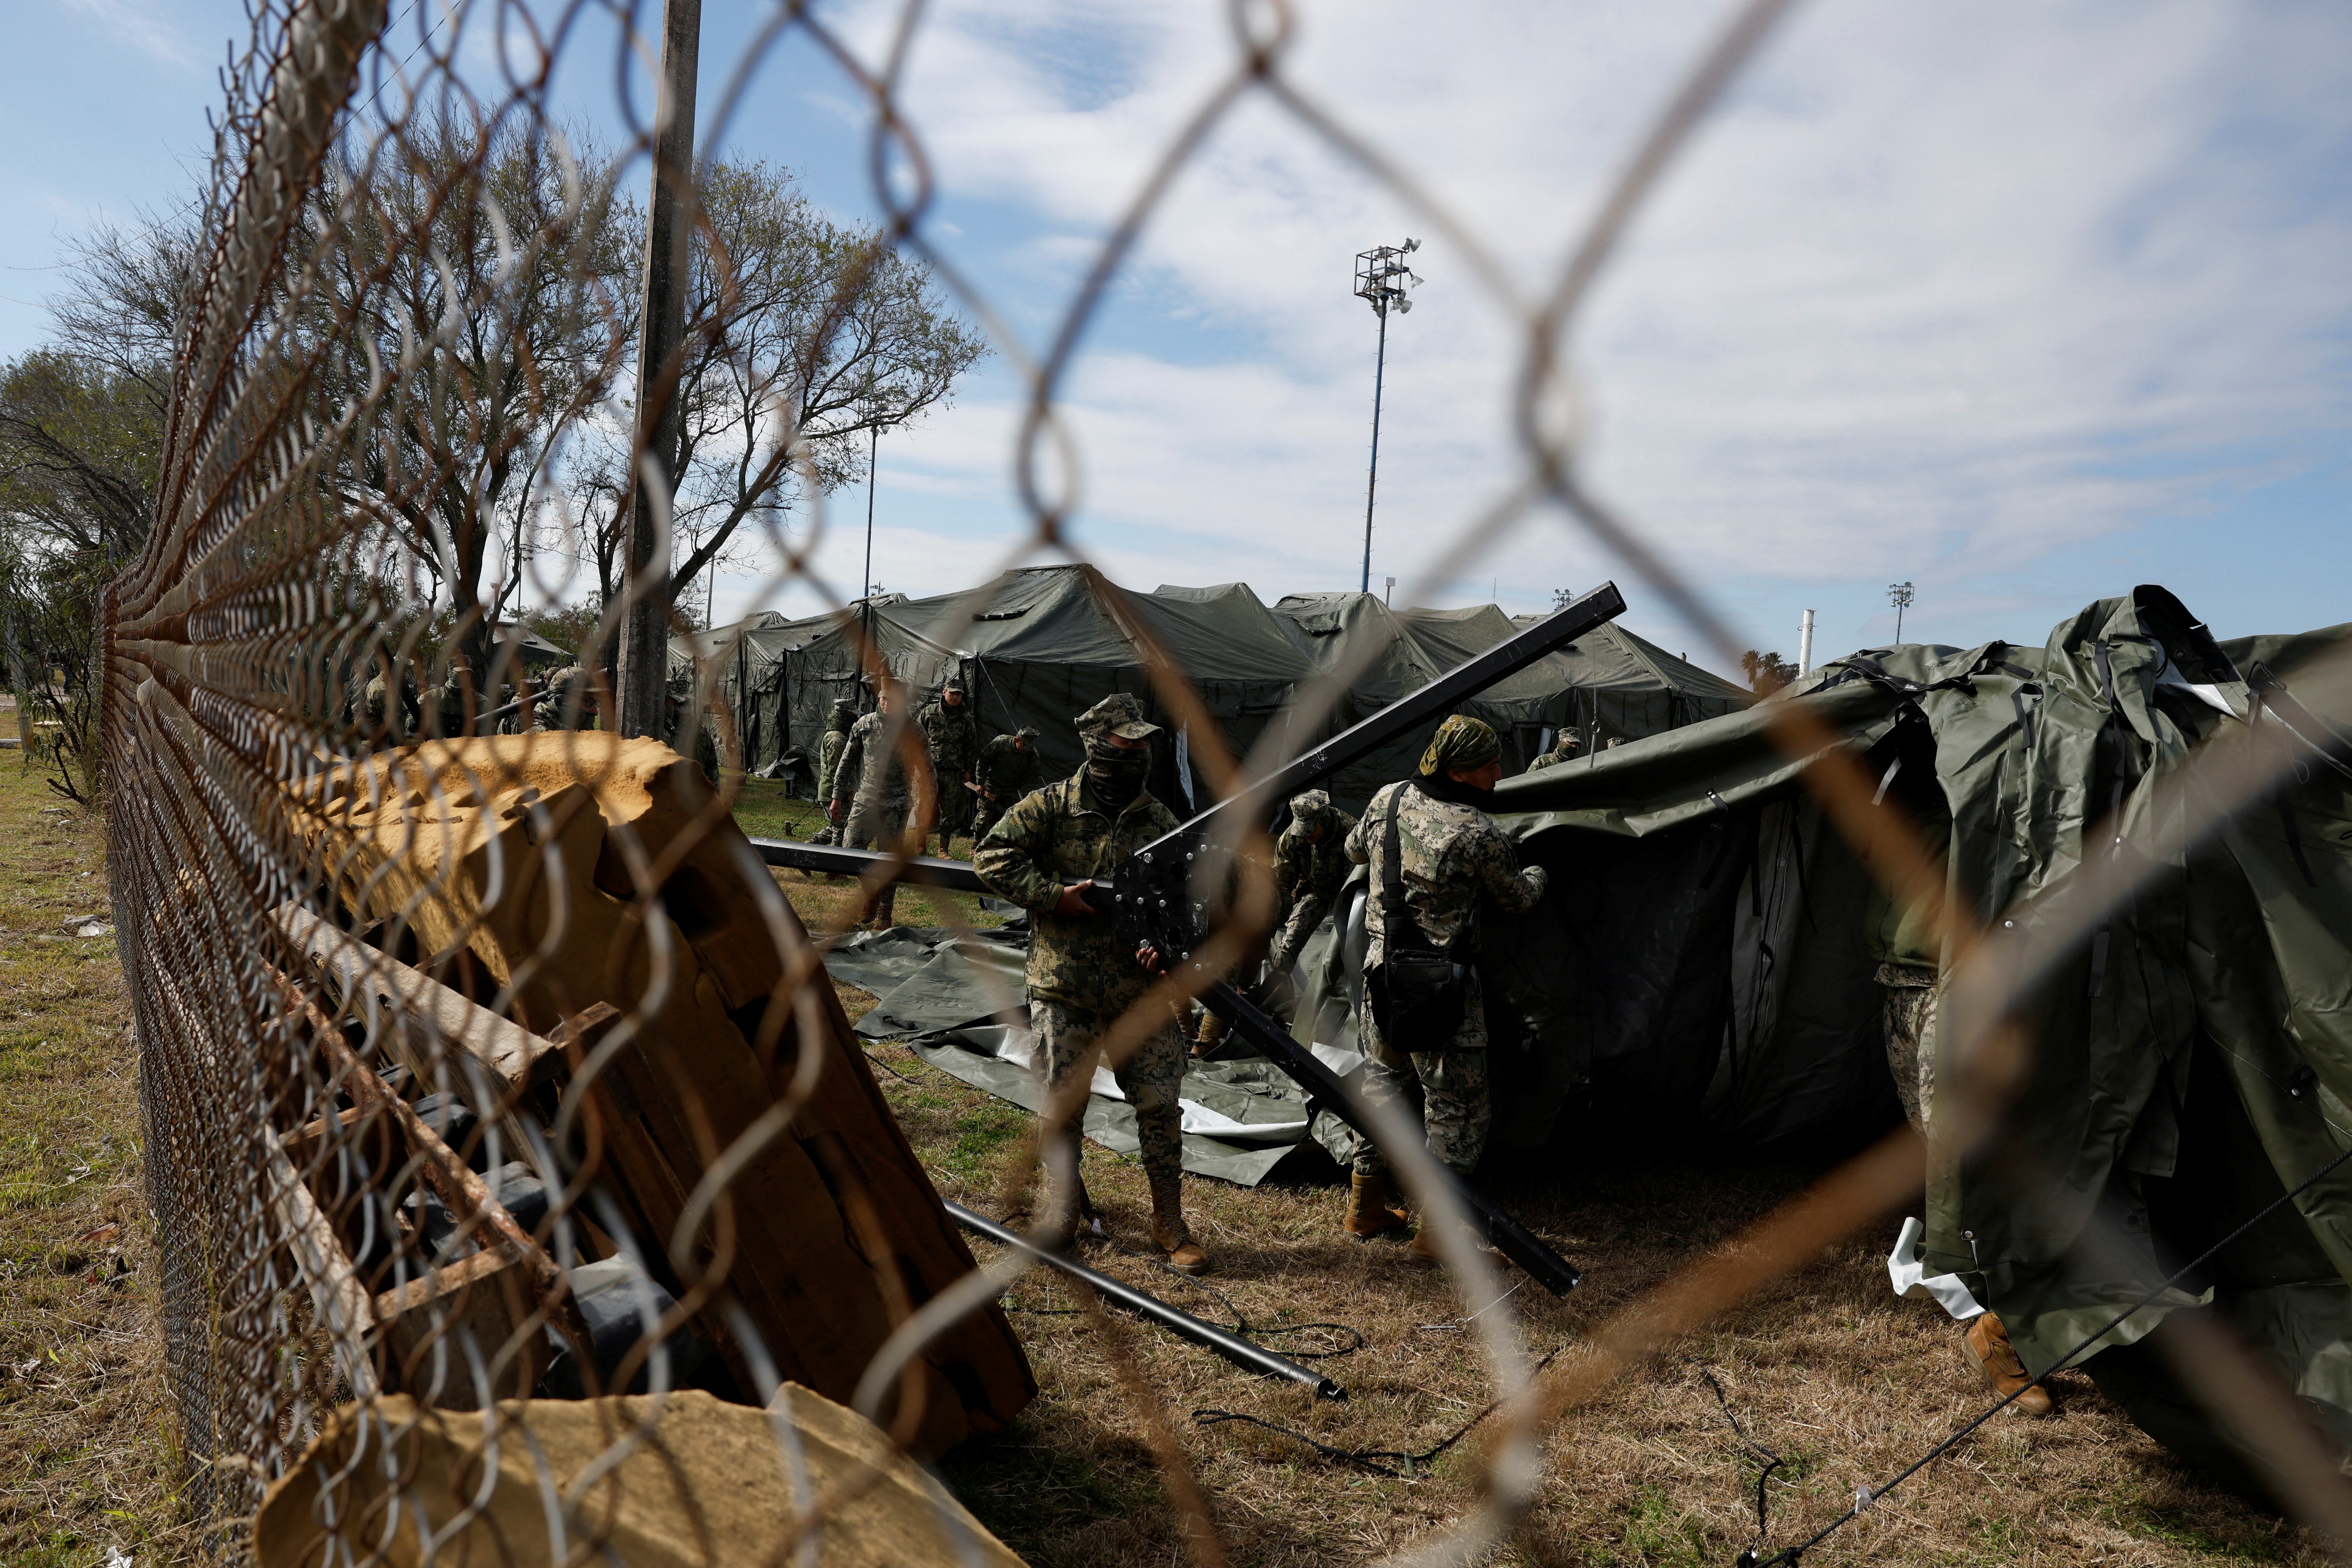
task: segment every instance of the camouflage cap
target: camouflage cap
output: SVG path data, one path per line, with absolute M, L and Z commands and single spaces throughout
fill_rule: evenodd
M 942 696 L 952 693 L 959 696 L 967 694 L 967 687 L 960 677 L 951 677 L 941 683 L 940 689 Z
M 1328 792 L 1318 789 L 1304 792 L 1291 798 L 1289 806 L 1293 819 L 1302 825 L 1311 826 L 1328 821 L 1332 807 Z
M 1014 733 L 1016 740 L 1033 743 L 1040 738 L 1040 731 L 1034 726 L 1024 725 L 1018 728 Z
M 1099 701 L 1073 721 L 1081 735 L 1104 731 L 1129 740 L 1142 740 L 1160 732 L 1160 727 L 1145 721 L 1140 700 L 1129 693 L 1114 693 Z
M 845 696 L 835 700 L 833 706 L 835 710 L 855 713 L 857 702 L 852 698 Z

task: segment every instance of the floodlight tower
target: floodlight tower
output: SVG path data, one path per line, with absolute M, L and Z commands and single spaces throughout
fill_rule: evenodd
M 1407 296 L 1408 288 L 1421 281 L 1402 258 L 1419 248 L 1419 240 L 1407 237 L 1400 247 L 1379 247 L 1356 255 L 1353 293 L 1370 302 L 1380 321 L 1370 459 L 1368 485 L 1364 557 L 1360 592 L 1369 592 L 1374 495 L 1376 490 L 1378 442 L 1384 369 L 1386 321 L 1392 306 L 1399 314 L 1410 312 L 1412 301 Z
M 1897 620 L 1895 641 L 1898 646 L 1902 640 L 1902 622 L 1905 610 L 1914 602 L 1915 595 L 1913 584 L 1908 580 L 1890 585 L 1887 592 L 1889 602 L 1897 610 Z

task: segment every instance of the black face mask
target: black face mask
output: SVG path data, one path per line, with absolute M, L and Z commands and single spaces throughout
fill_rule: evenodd
M 1469 805 L 1483 811 L 1492 811 L 1496 793 L 1490 789 L 1481 789 L 1442 773 L 1429 777 L 1418 777 L 1413 781 L 1417 788 L 1433 798 Z
M 1108 803 L 1122 805 L 1133 799 L 1143 788 L 1150 763 L 1149 748 L 1123 748 L 1105 735 L 1086 740 L 1087 786 Z

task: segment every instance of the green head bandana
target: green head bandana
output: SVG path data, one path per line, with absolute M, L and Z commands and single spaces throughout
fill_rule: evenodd
M 1448 770 L 1467 770 L 1479 768 L 1501 756 L 1500 742 L 1494 730 L 1481 720 L 1458 714 L 1445 719 L 1419 761 L 1418 773 L 1423 778 L 1442 777 Z

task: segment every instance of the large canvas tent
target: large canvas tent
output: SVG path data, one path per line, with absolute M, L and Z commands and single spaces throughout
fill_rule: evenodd
M 1047 778 L 1075 773 L 1083 759 L 1070 720 L 1103 697 L 1120 690 L 1140 697 L 1152 721 L 1168 726 L 1176 742 L 1159 759 L 1155 788 L 1179 812 L 1213 798 L 1181 727 L 1162 704 L 1148 673 L 1154 651 L 1164 655 L 1184 677 L 1232 749 L 1246 752 L 1314 668 L 1290 645 L 1254 595 L 1239 584 L 1197 596 L 1126 593 L 1084 567 L 1056 566 L 1009 571 L 977 595 L 946 595 L 891 607 L 889 616 L 941 641 L 952 641 L 985 734 L 1034 725 Z
M 1504 742 L 1506 772 L 1523 771 L 1563 727 L 1575 728 L 1594 751 L 1612 740 L 1636 739 L 1738 710 L 1753 700 L 1749 692 L 1657 648 L 1622 627 L 1608 623 L 1459 705 L 1494 726 Z M 1491 604 L 1454 610 L 1392 609 L 1370 593 L 1328 593 L 1285 596 L 1273 609 L 1296 645 L 1326 674 L 1358 666 L 1337 717 L 1341 726 L 1367 716 L 1523 629 L 1534 617 L 1514 619 Z M 1405 734 L 1341 773 L 1331 787 L 1339 799 L 1359 807 L 1381 785 L 1406 774 L 1436 726 Z
M 2002 1318 L 2030 1368 L 2040 1371 L 2292 1187 L 2319 1178 L 2171 1292 L 2106 1336 L 2089 1370 L 2147 1428 L 2214 1474 L 2243 1479 L 2242 1457 L 2141 1343 L 2175 1311 L 2215 1317 L 2261 1351 L 2339 1444 L 2352 1445 L 2352 1166 L 2326 1170 L 2352 1137 L 2352 742 L 2299 707 L 2293 688 L 2301 662 L 2349 631 L 2218 645 L 2170 593 L 2146 586 L 2063 622 L 2042 647 L 1875 648 L 1833 662 L 1780 700 L 1809 705 L 1881 784 L 1875 814 L 1906 814 L 1944 855 L 1952 894 L 1979 917 L 2024 924 L 2094 857 L 2147 824 L 2159 780 L 2215 735 L 2253 722 L 2277 726 L 2311 754 L 2274 796 L 2219 828 L 2119 910 L 2019 1007 L 2032 1062 L 2000 1144 L 1937 1175 L 1928 1195 L 1924 1258 L 1929 1273 L 1956 1272 Z M 1879 964 L 1917 934 L 1877 890 L 1870 857 L 1827 828 L 1802 785 L 1817 758 L 1789 758 L 1769 738 L 1762 707 L 1631 743 L 1586 764 L 1505 781 L 1500 795 L 1526 858 L 1553 868 L 1553 889 L 1534 919 L 1490 925 L 1485 957 L 1500 1144 L 1544 1142 L 1586 1083 L 1619 1126 L 1648 1117 L 1721 1140 L 1864 1135 L 1895 1118 Z M 2076 1257 L 2102 1216 L 2100 1261 Z
M 1270 609 L 1245 583 L 1127 593 L 1081 566 L 1012 570 L 978 591 L 913 600 L 893 594 L 800 621 L 767 614 L 673 644 L 672 686 L 684 695 L 699 660 L 755 771 L 814 751 L 832 702 L 845 695 L 870 707 L 861 687 L 866 647 L 906 681 L 928 690 L 952 670 L 967 682 L 983 735 L 1035 726 L 1048 776 L 1076 770 L 1081 759 L 1070 719 L 1111 691 L 1134 693 L 1175 738 L 1159 758 L 1154 787 L 1179 810 L 1209 803 L 1209 777 L 1149 674 L 1154 658 L 1165 657 L 1185 679 L 1234 754 L 1245 756 L 1275 727 L 1287 727 L 1316 683 L 1361 648 L 1372 656 L 1331 710 L 1306 733 L 1276 732 L 1295 751 L 1368 715 L 1522 629 L 1496 606 L 1395 613 L 1367 594 L 1292 595 Z M 1748 694 L 1615 626 L 1603 626 L 1464 703 L 1504 734 L 1508 765 L 1524 768 L 1562 726 L 1574 725 L 1594 743 L 1654 733 L 1744 707 Z M 1352 808 L 1412 765 L 1427 736 L 1414 733 L 1344 773 L 1330 786 Z

